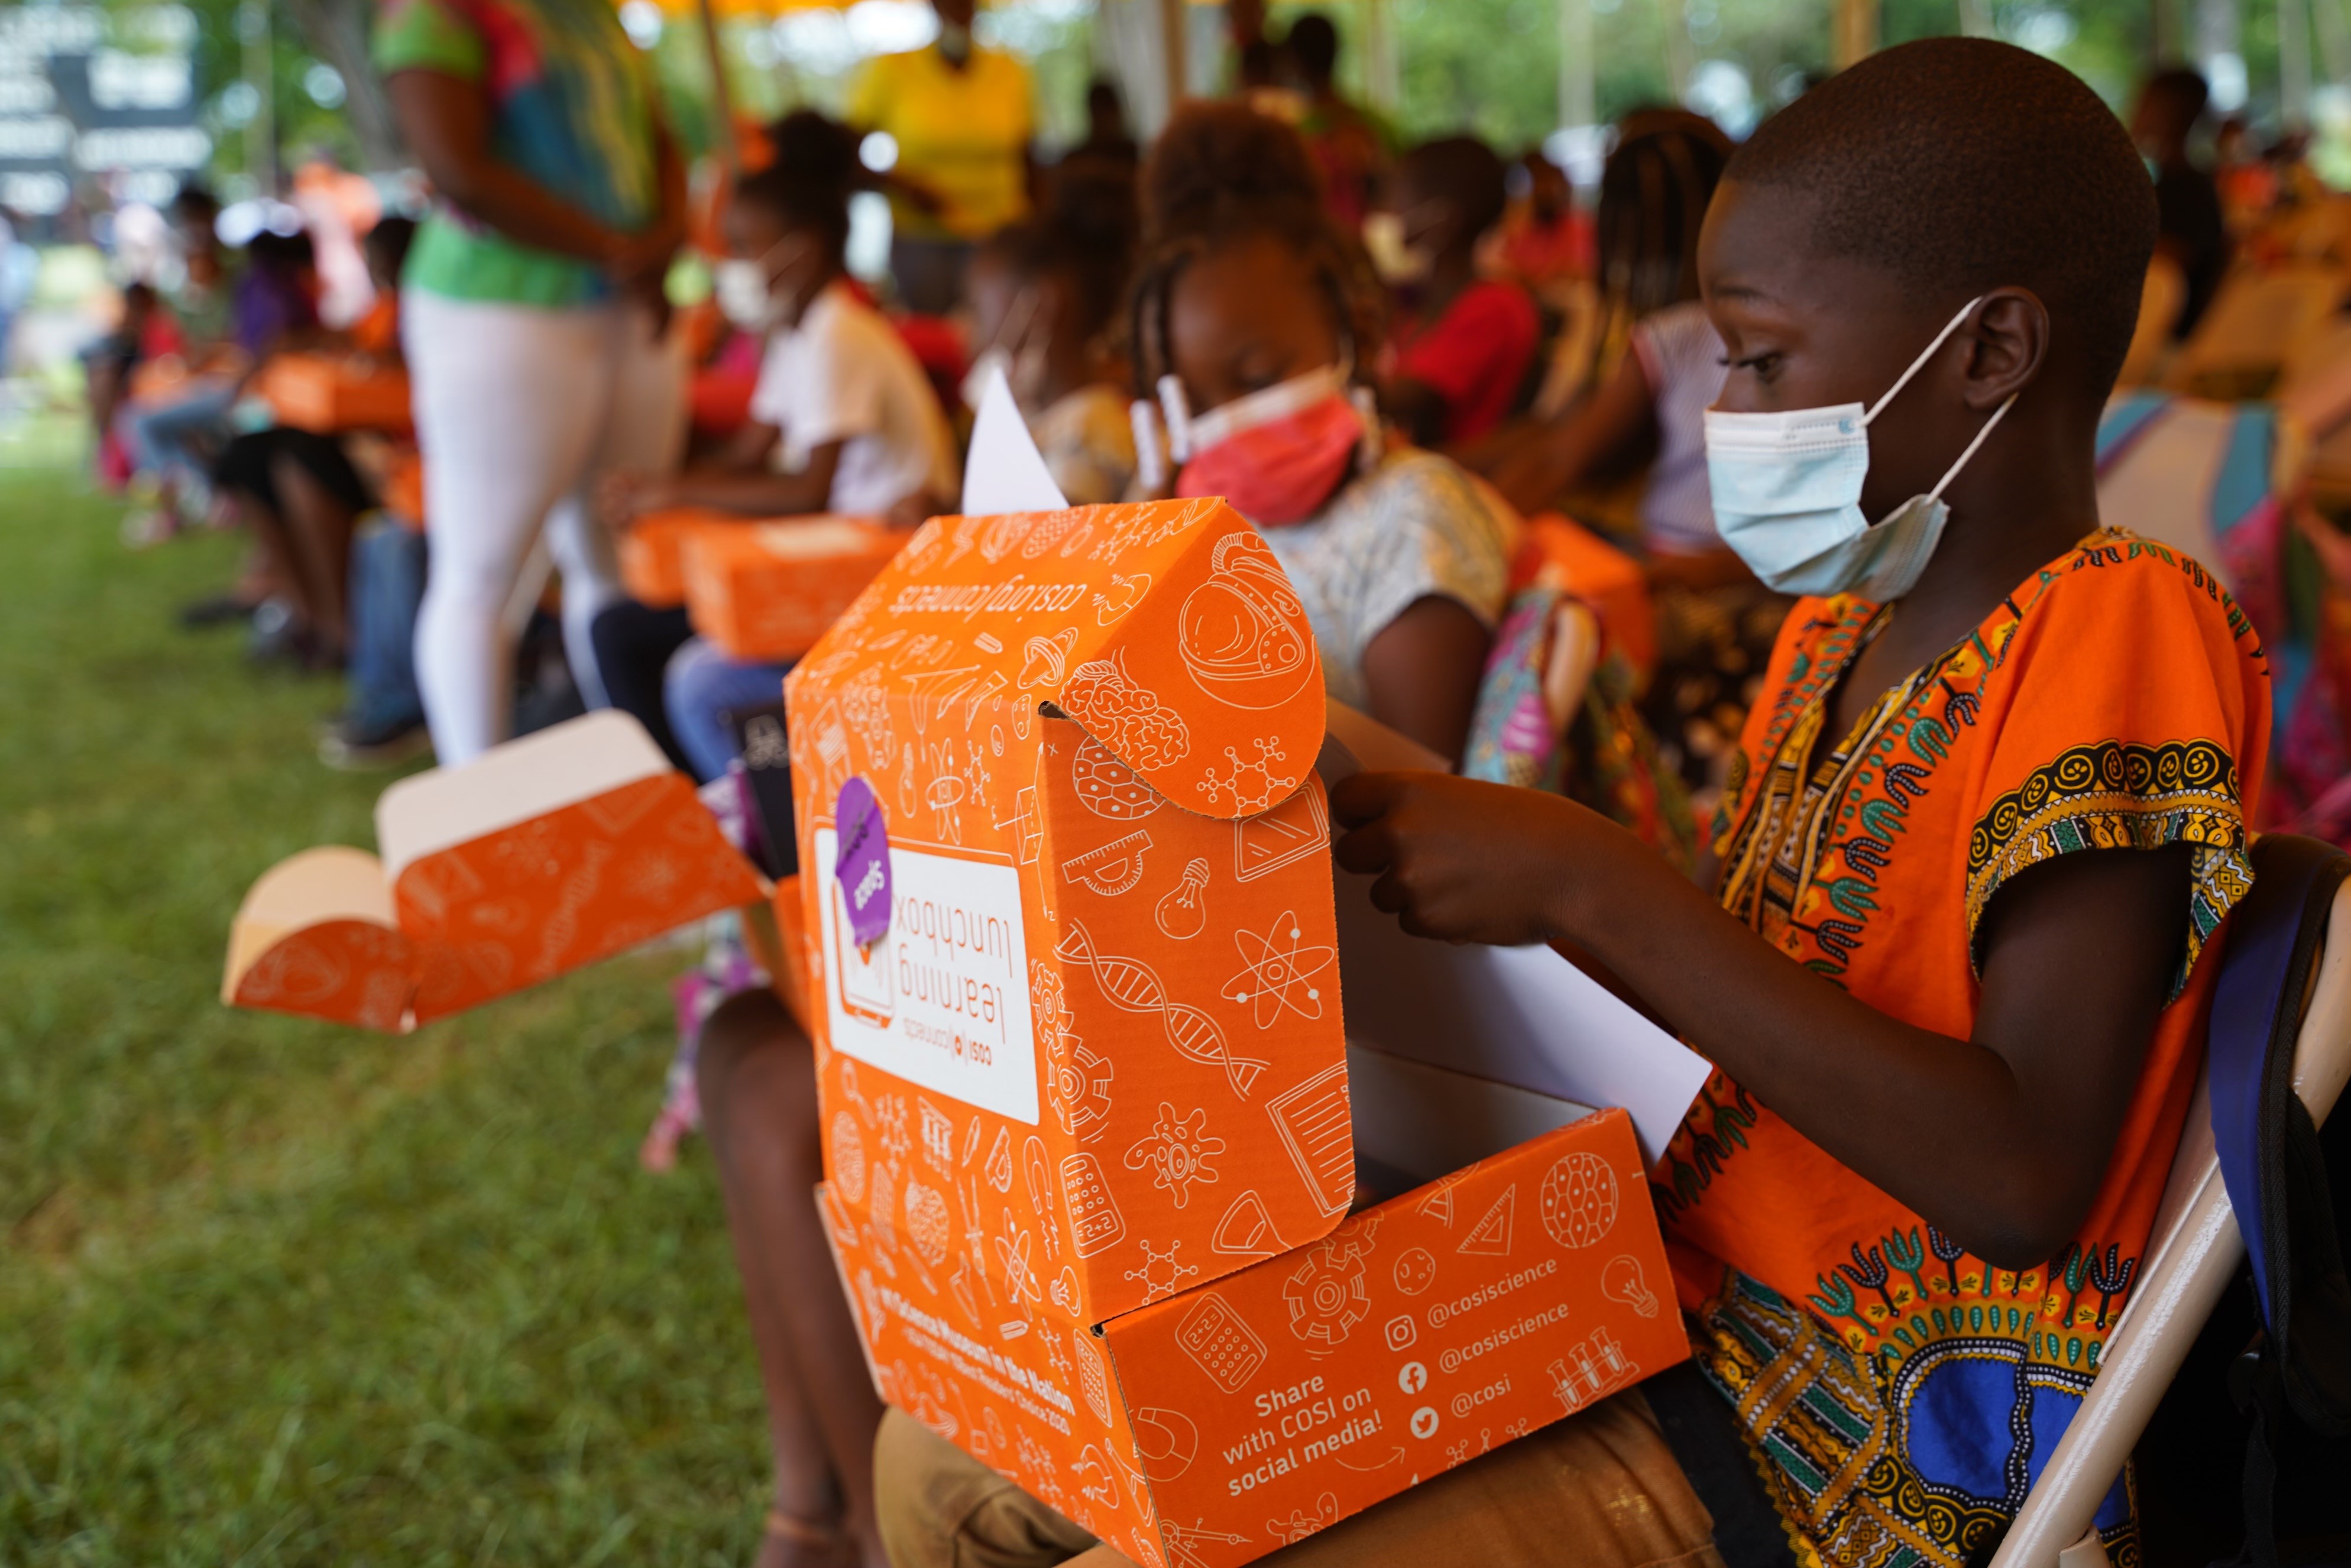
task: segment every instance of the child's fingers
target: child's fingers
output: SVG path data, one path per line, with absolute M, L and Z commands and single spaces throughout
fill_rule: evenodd
M 1369 874 L 1384 871 L 1394 860 L 1395 849 L 1392 823 L 1384 819 L 1374 819 L 1365 826 L 1357 827 L 1342 837 L 1333 847 L 1333 861 L 1341 869 L 1358 874 Z
M 1330 794 L 1330 805 L 1334 820 L 1348 828 L 1359 828 L 1387 814 L 1413 782 L 1409 774 L 1367 771 L 1355 773 L 1342 780 Z

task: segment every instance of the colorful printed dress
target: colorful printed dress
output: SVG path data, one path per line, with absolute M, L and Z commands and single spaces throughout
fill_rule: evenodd
M 655 93 L 647 57 L 628 40 L 611 0 L 383 0 L 372 34 L 373 64 L 382 76 L 419 69 L 483 85 L 490 102 L 492 150 L 497 158 L 601 222 L 629 233 L 643 228 L 658 209 Z M 599 266 L 510 240 L 443 202 L 423 225 L 404 267 L 403 285 L 450 298 L 561 308 L 594 303 L 610 296 L 611 285 Z
M 2081 1401 L 2131 1291 L 2198 1077 L 2220 921 L 2251 884 L 2245 827 L 2261 787 L 2270 715 L 2266 661 L 2250 623 L 2206 570 L 2168 548 L 2108 529 L 2040 570 L 1958 646 L 1886 694 L 1846 737 L 1826 730 L 1839 680 L 1886 612 L 1854 598 L 1801 601 L 1783 629 L 1714 827 L 1725 905 L 1789 956 L 1894 1018 L 1965 1040 L 1980 1003 L 1975 940 L 1983 913 L 2011 876 L 2079 848 L 2194 846 L 2183 973 L 2158 1027 L 2101 1189 L 2077 1238 L 2047 1263 L 2018 1271 L 1993 1268 L 1813 1145 L 1719 1072 L 1708 1084 L 1659 1170 L 1656 1190 L 1700 1364 L 1732 1404 L 1801 1562 L 1874 1568 L 1961 1564 L 2014 1514 Z M 2096 1515 L 2113 1562 L 2139 1561 L 2126 1479 Z

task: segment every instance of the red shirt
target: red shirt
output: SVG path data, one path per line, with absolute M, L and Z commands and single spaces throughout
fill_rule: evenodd
M 1525 290 L 1512 283 L 1488 280 L 1472 283 L 1426 328 L 1407 333 L 1399 345 L 1397 374 L 1423 383 L 1445 400 L 1447 411 L 1442 437 L 1449 444 L 1470 440 L 1495 428 L 1510 410 L 1532 361 L 1540 339 L 1540 318 Z

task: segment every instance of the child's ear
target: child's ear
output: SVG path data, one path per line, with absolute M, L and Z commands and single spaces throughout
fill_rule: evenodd
M 1977 307 L 1967 334 L 1971 342 L 1965 383 L 1965 398 L 1970 408 L 1988 413 L 2035 382 L 2042 372 L 2049 351 L 2051 323 L 2047 307 L 2030 290 L 2021 287 L 2002 287 L 1987 292 Z

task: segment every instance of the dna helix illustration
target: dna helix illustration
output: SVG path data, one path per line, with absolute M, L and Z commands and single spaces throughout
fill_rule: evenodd
M 1265 1061 L 1233 1054 L 1217 1020 L 1196 1007 L 1171 1000 L 1155 969 L 1137 959 L 1100 953 L 1083 923 L 1072 918 L 1067 934 L 1056 949 L 1057 956 L 1092 970 L 1104 997 L 1121 1009 L 1139 1014 L 1157 1014 L 1169 1046 L 1188 1061 L 1222 1069 L 1237 1096 L 1247 1100 L 1259 1075 L 1270 1064 Z

